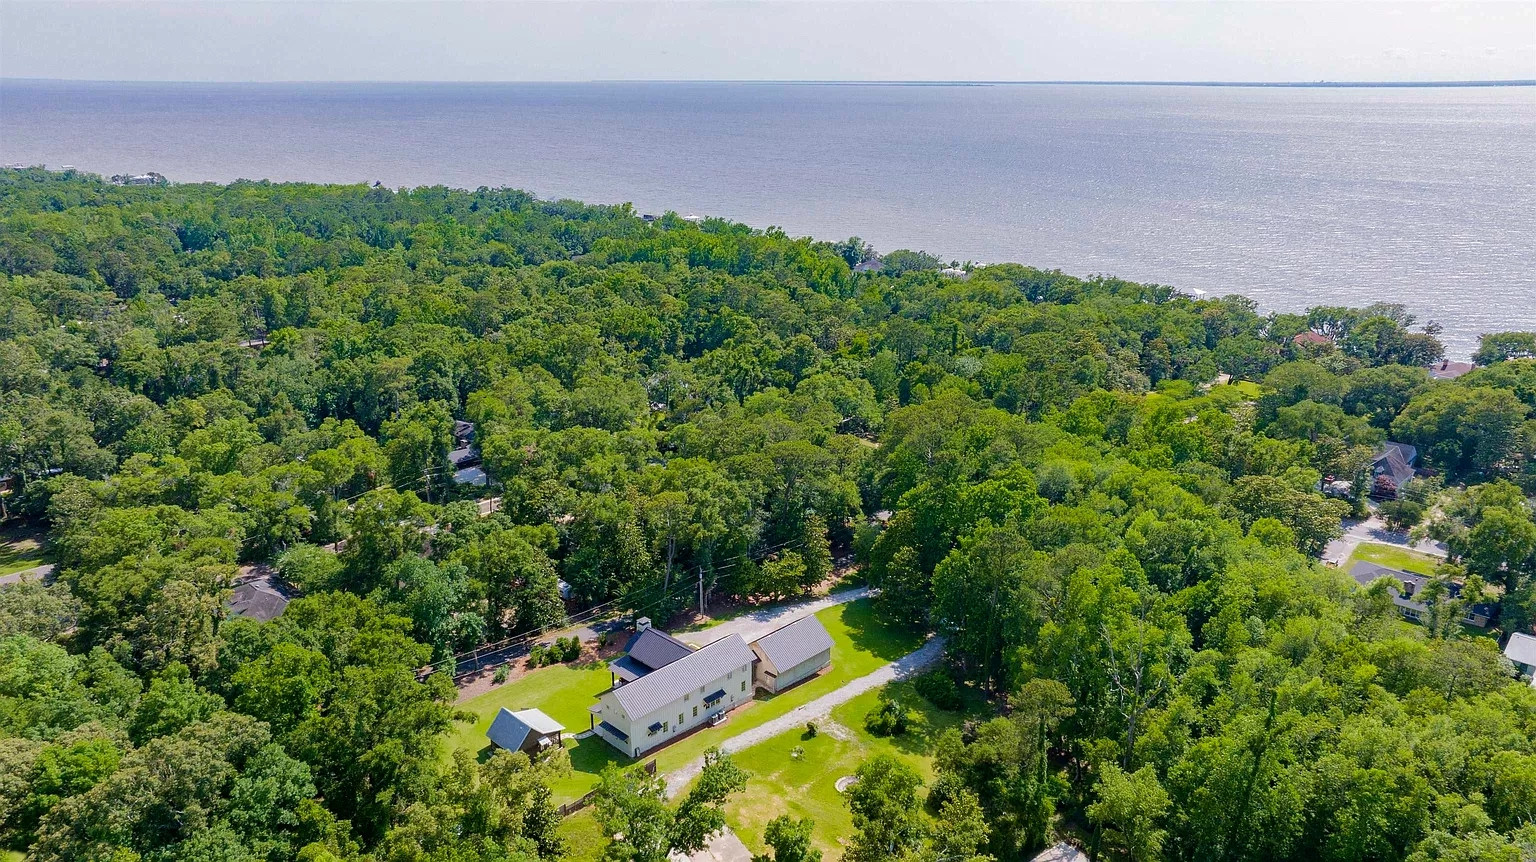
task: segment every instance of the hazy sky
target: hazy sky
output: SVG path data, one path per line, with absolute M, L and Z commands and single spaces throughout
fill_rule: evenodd
M 805 80 L 1229 80 L 1262 81 L 1536 79 L 1536 0 L 1508 2 L 1080 2 L 856 2 L 695 0 L 684 2 L 557 0 L 482 2 L 230 2 L 226 0 L 67 2 L 0 0 L 0 76 L 91 79 L 239 81 L 358 80 L 800 79 Z

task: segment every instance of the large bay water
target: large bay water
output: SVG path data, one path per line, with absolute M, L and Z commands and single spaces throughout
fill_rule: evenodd
M 1270 310 L 1394 300 L 1443 325 L 1452 354 L 1467 355 L 1481 332 L 1536 327 L 1536 88 L 1272 88 L 1025 85 L 951 86 L 756 84 L 117 84 L 0 81 L 0 161 L 73 166 L 106 174 L 155 170 L 177 181 L 254 179 L 505 186 L 594 202 L 633 202 L 641 211 L 715 215 L 828 239 L 860 235 L 880 249 L 923 248 L 948 259 L 1021 262 L 1080 274 L 1103 273 L 1216 293 L 1245 293 Z

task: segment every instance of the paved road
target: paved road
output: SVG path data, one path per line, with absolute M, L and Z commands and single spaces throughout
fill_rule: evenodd
M 1416 544 L 1410 543 L 1408 534 L 1390 531 L 1381 518 L 1374 514 L 1362 522 L 1345 522 L 1346 530 L 1342 537 L 1332 542 L 1325 548 L 1322 558 L 1326 563 L 1341 567 L 1361 543 L 1376 543 L 1396 546 L 1443 558 L 1448 555 L 1444 544 L 1427 540 Z
M 832 709 L 872 689 L 909 676 L 938 660 L 942 656 L 943 638 L 935 636 L 917 650 L 862 677 L 853 680 L 833 691 L 798 707 L 779 717 L 724 740 L 719 746 L 727 753 L 738 752 L 784 733 L 803 729 L 806 722 L 827 717 Z M 667 793 L 671 797 L 678 796 L 702 770 L 704 761 L 701 757 L 666 776 Z
M 0 585 L 20 582 L 24 578 L 40 580 L 48 580 L 54 569 L 53 564 L 44 564 L 0 577 Z
M 678 635 L 682 639 L 701 647 L 733 634 L 738 634 L 750 642 L 782 626 L 825 609 L 867 597 L 872 593 L 870 587 L 859 587 L 796 603 L 755 611 L 696 632 Z

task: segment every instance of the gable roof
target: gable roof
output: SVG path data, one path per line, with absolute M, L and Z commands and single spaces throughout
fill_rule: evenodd
M 756 657 L 739 634 L 731 634 L 633 681 L 614 689 L 611 693 L 631 720 L 642 718 L 688 693 L 718 680 L 734 669 L 751 663 Z
M 647 628 L 631 637 L 625 646 L 626 657 L 637 663 L 647 672 L 659 669 L 692 653 L 693 649 L 683 642 L 667 633 L 654 628 Z
M 563 731 L 564 727 L 539 709 L 528 709 L 512 711 L 502 707 L 485 734 L 494 743 L 503 748 L 515 751 L 520 748 L 531 733 L 541 736 Z
M 1512 633 L 1504 651 L 1504 655 L 1513 661 L 1530 666 L 1536 666 L 1536 636 L 1520 633 Z
M 1398 582 L 1391 589 L 1394 605 L 1424 611 L 1428 606 L 1417 599 L 1431 579 L 1423 575 L 1401 571 L 1364 561 L 1358 561 L 1350 568 L 1349 573 L 1353 579 L 1363 587 L 1368 586 L 1378 578 L 1386 577 Z M 1466 611 L 1492 619 L 1497 607 L 1488 603 L 1478 603 L 1467 607 Z M 1462 585 L 1451 581 L 1447 586 L 1448 599 L 1456 599 L 1460 597 Z M 1404 584 L 1411 586 L 1412 593 L 1409 597 L 1402 594 Z
M 830 634 L 813 614 L 790 623 L 765 635 L 756 641 L 755 645 L 769 662 L 781 670 L 796 666 L 824 651 L 830 650 L 833 644 Z
M 1417 449 L 1410 445 L 1399 443 L 1387 442 L 1373 461 L 1373 470 L 1378 475 L 1384 474 L 1391 477 L 1395 486 L 1400 487 L 1415 477 L 1415 471 L 1412 465 L 1417 458 Z

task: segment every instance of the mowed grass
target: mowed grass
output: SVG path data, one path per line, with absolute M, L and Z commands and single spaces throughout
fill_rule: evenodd
M 1363 561 L 1407 572 L 1425 575 L 1433 575 L 1437 565 L 1443 561 L 1436 557 L 1396 546 L 1374 543 L 1361 543 L 1343 566 L 1346 573 L 1356 562 Z
M 844 795 L 835 789 L 838 778 L 854 774 L 862 763 L 878 754 L 890 754 L 912 765 L 928 784 L 934 778 L 932 748 L 940 732 L 962 722 L 965 714 L 940 711 L 912 691 L 909 683 L 899 683 L 865 693 L 834 709 L 832 722 L 811 739 L 800 733 L 782 735 L 736 754 L 734 760 L 751 774 L 746 790 L 727 802 L 727 822 L 753 852 L 766 852 L 763 835 L 768 822 L 783 814 L 815 820 L 813 840 L 826 859 L 840 858 L 845 842 L 854 831 Z M 877 706 L 881 691 L 889 691 L 896 699 L 925 716 L 922 728 L 898 737 L 878 738 L 864 730 L 864 716 Z M 805 750 L 799 759 L 790 755 L 797 746 Z
M 762 696 L 731 714 L 730 720 L 718 727 L 707 728 L 641 759 L 656 758 L 661 774 L 678 769 L 703 754 L 705 750 L 734 735 L 763 724 L 917 649 L 924 637 L 885 626 L 875 616 L 872 603 L 866 599 L 822 610 L 817 615 L 833 639 L 832 665 L 825 673 L 778 696 Z M 467 749 L 481 755 L 490 753 L 485 732 L 499 709 L 539 708 L 566 726 L 570 736 L 589 728 L 588 708 L 609 685 L 610 675 L 604 664 L 593 663 L 574 667 L 560 665 L 540 669 L 459 705 L 478 716 L 473 725 L 466 723 L 449 737 L 448 750 Z M 593 788 L 603 767 L 609 763 L 627 765 L 633 762 L 595 736 L 578 741 L 567 739 L 573 773 L 550 787 L 557 803 L 575 799 Z
M 46 533 L 30 525 L 22 524 L 12 524 L 0 530 L 0 575 L 6 575 L 32 568 L 45 563 Z

